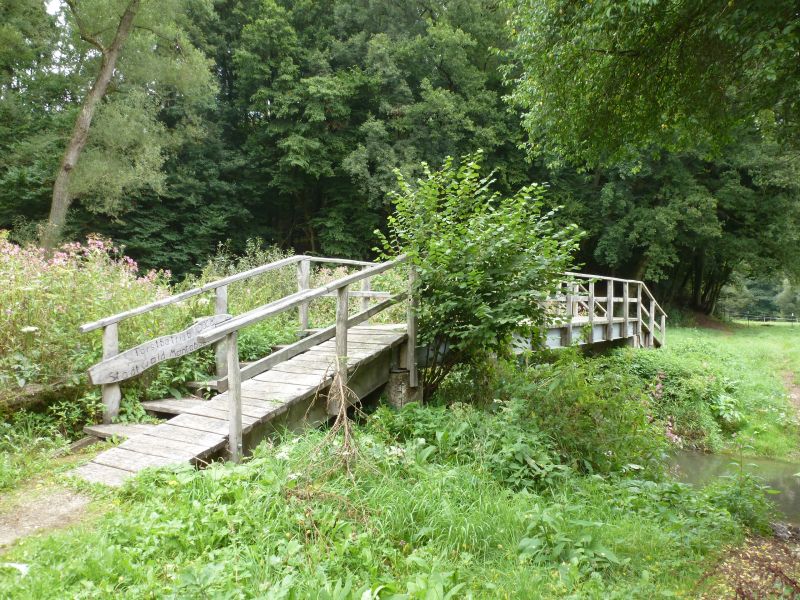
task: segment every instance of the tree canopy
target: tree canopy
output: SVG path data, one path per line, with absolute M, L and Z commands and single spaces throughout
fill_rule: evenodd
M 94 118 L 83 155 L 69 182 L 75 200 L 67 219 L 65 237 L 77 238 L 93 231 L 114 238 L 145 267 L 167 267 L 180 276 L 193 271 L 226 239 L 235 252 L 251 237 L 303 251 L 359 257 L 374 257 L 375 229 L 386 230 L 390 194 L 398 189 L 395 169 L 410 183 L 423 175 L 423 162 L 434 169 L 480 150 L 499 192 L 509 197 L 534 182 L 548 187 L 547 203 L 564 206 L 557 218 L 587 230 L 578 255 L 586 271 L 647 278 L 663 295 L 710 311 L 726 282 L 745 277 L 791 277 L 800 272 L 797 229 L 800 162 L 797 143 L 798 19 L 792 3 L 682 2 L 675 0 L 610 2 L 458 0 L 386 2 L 281 0 L 141 1 L 133 29 L 120 54 L 119 65 Z M 47 216 L 58 166 L 77 114 L 102 60 L 97 48 L 82 38 L 76 16 L 106 44 L 129 1 L 78 0 L 49 15 L 42 1 L 0 2 L 0 153 L 0 228 L 11 229 L 13 240 L 35 239 L 37 227 Z
M 731 140 L 742 125 L 752 125 L 761 110 L 772 111 L 781 124 L 780 135 L 798 144 L 800 114 L 800 20 L 794 0 L 772 0 L 768 2 L 741 2 L 734 0 L 595 0 L 587 3 L 570 0 L 520 0 L 515 19 L 514 69 L 506 71 L 516 84 L 512 99 L 525 110 L 524 121 L 533 150 L 592 164 L 611 163 L 654 144 L 671 150 L 719 149 Z

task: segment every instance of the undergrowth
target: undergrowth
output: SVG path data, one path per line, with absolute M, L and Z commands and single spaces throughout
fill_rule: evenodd
M 655 458 L 664 448 L 664 433 L 647 419 L 646 388 L 572 354 L 555 363 L 530 370 L 499 364 L 495 398 L 485 409 L 441 397 L 438 405 L 410 405 L 399 411 L 383 408 L 352 430 L 359 458 L 349 469 L 333 469 L 319 454 L 325 431 L 288 435 L 259 446 L 250 460 L 241 465 L 215 464 L 202 471 L 185 468 L 145 472 L 124 487 L 118 508 L 91 527 L 22 542 L 6 559 L 31 565 L 27 576 L 0 570 L 0 596 L 19 598 L 396 598 L 622 598 L 688 594 L 710 558 L 727 544 L 739 542 L 748 529 L 763 530 L 769 513 L 759 485 L 749 477 L 738 477 L 702 491 L 669 480 Z M 595 399 L 581 389 L 592 382 L 596 384 Z M 561 403 L 557 416 L 545 413 Z

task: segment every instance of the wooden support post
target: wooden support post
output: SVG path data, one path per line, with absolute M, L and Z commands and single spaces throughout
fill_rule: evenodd
M 418 310 L 419 300 L 416 288 L 418 284 L 418 273 L 413 265 L 409 265 L 409 296 L 407 310 L 407 328 L 406 363 L 409 373 L 409 387 L 416 388 L 419 386 L 419 379 L 416 358 L 418 315 Z M 437 347 L 434 351 L 439 352 Z
M 636 316 L 637 322 L 636 324 L 637 340 L 638 347 L 643 347 L 644 345 L 642 338 L 643 331 L 642 322 L 642 283 L 638 281 L 637 288 L 636 311 Z
M 590 344 L 594 343 L 594 321 L 596 304 L 595 297 L 595 281 L 590 281 L 588 285 L 588 321 L 589 329 L 587 343 Z
M 336 365 L 337 373 L 344 385 L 346 385 L 348 380 L 347 359 L 348 348 L 347 333 L 347 325 L 349 306 L 349 286 L 343 286 L 337 290 L 336 323 L 336 334 L 335 338 L 336 352 Z
M 566 286 L 566 324 L 562 328 L 562 346 L 567 347 L 572 345 L 573 337 L 573 323 L 575 308 L 574 292 L 576 291 L 576 284 L 568 283 Z
M 101 386 L 102 401 L 104 406 L 103 413 L 103 422 L 108 425 L 118 416 L 121 397 L 121 391 L 119 383 L 108 383 Z M 103 359 L 110 358 L 118 354 L 119 350 L 118 333 L 118 323 L 113 323 L 103 327 Z
M 648 327 L 649 331 L 648 338 L 648 347 L 653 347 L 655 338 L 655 317 L 656 305 L 655 300 L 651 297 L 649 308 L 649 322 Z
M 229 418 L 229 448 L 230 460 L 236 463 L 240 462 L 242 457 L 242 406 L 241 377 L 238 353 L 237 332 L 233 331 L 226 336 L 228 380 Z
M 662 348 L 666 346 L 666 316 L 663 312 L 660 319 L 661 329 L 661 346 Z
M 303 291 L 309 289 L 310 285 L 310 268 L 311 264 L 310 260 L 304 259 L 297 263 L 297 272 L 298 290 Z M 300 336 L 304 336 L 309 326 L 309 302 L 304 302 L 298 307 L 299 315 Z
M 629 281 L 624 281 L 623 286 L 623 338 L 629 337 L 629 303 L 630 299 L 629 294 Z
M 614 308 L 614 284 L 613 280 L 607 280 L 607 313 L 606 340 L 609 341 L 613 339 Z
M 367 278 L 362 280 L 361 289 L 364 292 L 370 292 L 372 288 L 371 287 L 371 278 Z M 369 309 L 370 299 L 368 295 L 366 295 L 361 298 L 361 311 L 365 311 Z M 366 322 L 369 323 L 369 321 Z
M 227 352 L 224 338 L 215 344 L 215 367 L 217 380 L 225 378 L 227 374 Z M 227 286 L 221 286 L 215 289 L 215 314 L 227 314 L 228 310 L 228 301 Z

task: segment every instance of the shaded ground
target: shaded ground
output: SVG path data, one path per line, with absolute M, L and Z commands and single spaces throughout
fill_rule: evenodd
M 698 588 L 701 592 L 699 597 L 705 599 L 737 599 L 800 598 L 800 545 L 797 540 L 784 541 L 773 538 L 754 537 L 750 539 L 745 545 L 729 550 L 714 567 L 707 572 L 698 584 Z
M 729 335 L 733 333 L 733 326 L 727 323 L 722 322 L 710 316 L 700 312 L 694 312 L 692 317 L 697 327 L 715 330 L 723 332 Z
M 66 527 L 82 519 L 87 513 L 91 498 L 61 486 L 28 489 L 21 494 L 19 500 L 4 508 L 0 514 L 0 552 L 12 544 L 18 539 L 38 531 Z

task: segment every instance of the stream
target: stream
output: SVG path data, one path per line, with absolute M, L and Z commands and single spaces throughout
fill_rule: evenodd
M 783 514 L 786 522 L 800 526 L 800 464 L 765 458 L 745 458 L 743 462 L 745 470 L 758 476 L 768 485 L 781 493 L 768 496 Z M 718 455 L 680 450 L 673 454 L 670 465 L 672 470 L 681 481 L 695 485 L 705 485 L 718 477 L 738 471 L 738 458 L 728 455 Z

